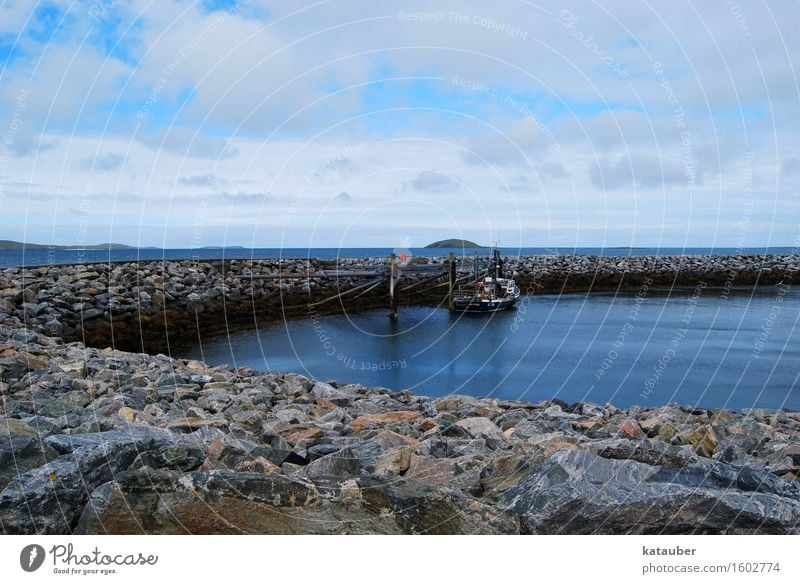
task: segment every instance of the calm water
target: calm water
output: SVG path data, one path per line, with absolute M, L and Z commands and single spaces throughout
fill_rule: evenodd
M 435 396 L 456 393 L 533 401 L 554 397 L 567 401 L 611 402 L 619 406 L 658 405 L 674 401 L 684 404 L 735 409 L 758 407 L 800 409 L 800 330 L 800 295 L 792 289 L 765 287 L 755 294 L 696 289 L 659 295 L 651 291 L 635 291 L 629 295 L 574 295 L 523 297 L 516 311 L 487 315 L 455 315 L 442 308 L 401 308 L 399 321 L 393 324 L 385 311 L 297 320 L 211 340 L 184 356 L 264 370 L 295 371 L 320 379 L 382 386 Z
M 270 258 L 310 258 L 331 259 L 339 257 L 346 258 L 385 257 L 395 250 L 391 248 L 278 248 L 176 249 L 134 249 L 116 250 L 15 250 L 0 250 L 0 267 L 5 267 L 131 260 L 169 260 L 190 258 L 200 260 L 227 258 L 231 259 Z M 509 255 L 619 255 L 623 256 L 701 254 L 734 255 L 738 254 L 791 253 L 792 249 L 787 247 L 757 248 L 738 249 L 734 248 L 665 248 L 622 248 L 616 247 L 596 248 L 555 248 L 528 247 L 524 248 L 502 248 L 503 253 Z M 462 254 L 462 249 L 434 249 L 410 248 L 412 255 L 443 256 L 451 252 Z M 487 256 L 488 249 L 480 252 Z

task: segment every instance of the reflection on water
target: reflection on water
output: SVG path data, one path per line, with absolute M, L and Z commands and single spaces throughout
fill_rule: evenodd
M 396 323 L 382 310 L 340 316 L 310 317 L 207 341 L 185 356 L 257 369 L 301 372 L 311 377 L 403 389 L 429 395 L 456 393 L 533 401 L 554 397 L 567 401 L 611 402 L 619 406 L 658 405 L 673 401 L 693 405 L 730 408 L 759 407 L 800 409 L 799 294 L 787 287 L 768 287 L 751 294 L 697 288 L 668 294 L 644 289 L 621 295 L 576 295 L 523 297 L 515 310 L 491 315 L 459 315 L 440 308 L 403 308 Z

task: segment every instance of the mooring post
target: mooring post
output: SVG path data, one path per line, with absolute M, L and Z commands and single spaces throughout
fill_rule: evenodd
M 390 318 L 393 320 L 397 320 L 397 300 L 396 291 L 397 269 L 396 256 L 393 252 L 390 256 L 390 287 Z
M 456 280 L 456 267 L 455 254 L 452 252 L 450 252 L 449 257 L 449 285 L 448 306 L 451 311 L 454 307 L 453 299 Z

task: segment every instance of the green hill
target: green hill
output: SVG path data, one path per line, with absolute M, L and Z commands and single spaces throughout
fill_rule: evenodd
M 447 239 L 445 240 L 438 241 L 425 246 L 426 249 L 451 248 L 478 248 L 485 247 L 467 240 L 459 239 Z

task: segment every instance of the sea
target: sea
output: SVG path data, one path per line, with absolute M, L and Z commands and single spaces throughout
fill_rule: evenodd
M 390 320 L 387 309 L 332 316 L 314 315 L 207 340 L 179 356 L 259 370 L 294 371 L 316 379 L 385 387 L 438 397 L 454 393 L 534 402 L 555 398 L 568 402 L 611 403 L 619 407 L 664 405 L 673 402 L 694 407 L 740 409 L 758 407 L 800 411 L 800 292 L 788 287 L 763 287 L 752 291 L 695 288 L 687 290 L 522 296 L 514 310 L 492 314 L 453 314 L 444 307 L 402 307 L 397 322 Z

